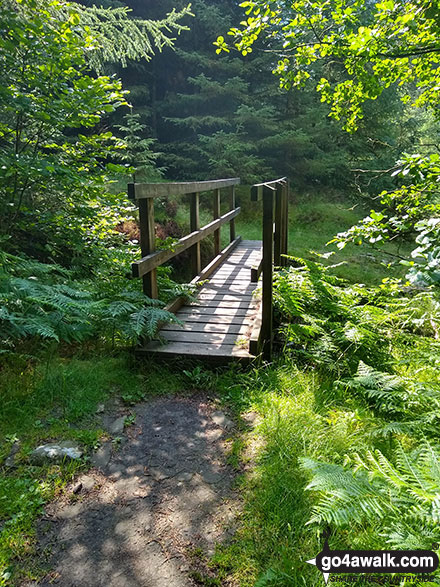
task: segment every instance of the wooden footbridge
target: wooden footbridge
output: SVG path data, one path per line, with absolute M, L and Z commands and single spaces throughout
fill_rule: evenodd
M 196 301 L 186 303 L 184 298 L 178 298 L 165 307 L 175 314 L 182 324 L 166 324 L 159 332 L 158 339 L 139 346 L 136 353 L 141 356 L 186 357 L 223 363 L 233 360 L 247 361 L 262 355 L 266 360 L 271 358 L 273 329 L 272 290 L 273 267 L 283 265 L 285 261 L 283 254 L 287 253 L 289 182 L 284 178 L 251 186 L 251 201 L 262 201 L 262 241 L 242 240 L 236 233 L 235 220 L 241 210 L 236 205 L 236 187 L 241 180 L 234 178 L 208 181 L 153 184 L 149 183 L 135 183 L 128 186 L 129 197 L 139 205 L 140 239 L 142 259 L 132 265 L 133 276 L 142 278 L 144 293 L 152 298 L 158 298 L 157 267 L 189 249 L 193 284 L 197 287 Z M 155 199 L 170 196 L 190 196 L 190 234 L 182 238 L 170 249 L 156 250 L 154 203 Z M 201 192 L 212 192 L 213 203 L 212 207 L 213 221 L 200 228 L 200 196 Z M 200 242 L 213 234 L 214 249 L 212 260 L 202 269 Z M 221 251 L 221 226 L 229 223 L 229 244 Z M 221 214 L 222 195 L 227 197 L 228 211 Z

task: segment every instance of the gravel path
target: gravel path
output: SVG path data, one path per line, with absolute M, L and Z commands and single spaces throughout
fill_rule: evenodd
M 201 548 L 207 554 L 212 554 L 216 542 L 221 541 L 230 532 L 237 508 L 236 496 L 232 490 L 233 472 L 226 464 L 225 440 L 230 434 L 232 424 L 222 412 L 217 411 L 204 400 L 172 397 L 156 399 L 136 407 L 136 423 L 125 432 L 129 436 L 112 456 L 106 446 L 101 450 L 97 462 L 101 469 L 94 469 L 78 481 L 82 483 L 74 499 L 51 503 L 42 524 L 46 528 L 40 542 L 41 557 L 46 552 L 48 565 L 54 570 L 39 585 L 55 584 L 65 587 L 188 587 L 195 584 L 191 577 L 192 552 Z

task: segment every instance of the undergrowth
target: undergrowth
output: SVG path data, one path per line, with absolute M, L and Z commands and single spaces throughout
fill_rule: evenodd
M 322 550 L 324 533 L 330 530 L 330 548 L 335 549 L 439 549 L 440 445 L 439 441 L 440 391 L 438 330 L 440 322 L 440 306 L 436 290 L 417 291 L 405 289 L 398 281 L 386 280 L 377 288 L 350 284 L 336 277 L 328 267 L 304 259 L 290 258 L 291 266 L 279 272 L 275 279 L 275 296 L 278 319 L 281 324 L 278 341 L 279 357 L 275 363 L 246 372 L 233 371 L 222 375 L 218 382 L 223 399 L 239 416 L 251 410 L 259 414 L 256 427 L 247 433 L 247 446 L 241 455 L 244 465 L 253 451 L 253 465 L 240 484 L 246 500 L 239 529 L 231 544 L 219 548 L 211 564 L 243 586 L 296 587 L 322 585 L 321 574 L 307 562 Z M 409 577 L 397 576 L 389 580 L 384 576 L 378 578 L 382 584 L 407 584 Z M 439 577 L 435 573 L 427 584 L 440 585 Z

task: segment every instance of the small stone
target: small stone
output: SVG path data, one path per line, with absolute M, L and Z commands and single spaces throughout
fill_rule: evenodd
M 220 411 L 216 411 L 212 413 L 211 417 L 215 424 L 224 428 L 227 429 L 231 428 L 233 425 L 232 421 L 222 412 Z
M 93 477 L 86 475 L 82 475 L 78 481 L 82 485 L 82 489 L 86 491 L 90 491 L 94 488 L 95 484 L 95 480 Z
M 161 470 L 152 468 L 150 468 L 146 471 L 146 475 L 147 475 L 151 476 L 154 480 L 159 482 L 166 479 L 171 477 L 172 473 L 168 474 Z
M 204 481 L 209 484 L 213 484 L 218 482 L 222 479 L 222 475 L 221 474 L 214 471 L 208 470 L 201 470 L 200 474 Z
M 81 491 L 83 486 L 81 482 L 77 482 L 73 487 L 72 489 L 72 493 L 76 495 L 77 494 Z
M 16 456 L 19 451 L 21 446 L 20 441 L 17 440 L 12 444 L 10 452 L 4 463 L 6 467 L 10 468 L 14 468 L 16 465 Z
M 105 409 L 105 404 L 101 403 L 102 404 L 98 404 L 96 411 L 97 415 L 98 414 L 104 413 Z
M 105 469 L 110 461 L 111 455 L 111 443 L 105 443 L 98 449 L 96 453 L 93 454 L 91 458 L 91 462 L 93 466 L 99 469 Z
M 59 462 L 66 458 L 74 460 L 81 458 L 83 453 L 79 446 L 75 443 L 70 441 L 65 441 L 58 443 L 53 443 L 39 446 L 31 453 L 30 457 L 31 461 L 37 464 L 47 461 Z
M 123 433 L 125 424 L 125 416 L 121 416 L 112 423 L 109 428 L 109 432 L 113 435 L 117 436 Z
M 192 478 L 194 473 L 183 471 L 177 475 L 176 478 L 178 481 L 185 482 L 189 482 Z

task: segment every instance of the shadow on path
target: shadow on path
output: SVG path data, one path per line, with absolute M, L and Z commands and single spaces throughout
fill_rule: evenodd
M 213 551 L 214 545 L 224 537 L 236 511 L 236 504 L 231 487 L 233 473 L 226 465 L 225 440 L 229 423 L 222 413 L 216 413 L 204 400 L 180 398 L 161 398 L 138 406 L 136 424 L 128 430 L 130 437 L 110 461 L 106 471 L 90 473 L 97 485 L 87 494 L 70 504 L 52 504 L 50 528 L 40 541 L 41 553 L 46 552 L 49 564 L 54 570 L 40 585 L 56 584 L 65 587 L 186 587 L 194 584 L 189 576 L 188 551 L 198 547 L 209 553 Z

